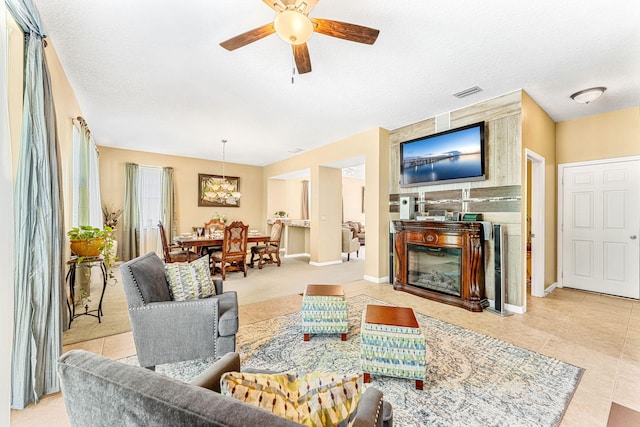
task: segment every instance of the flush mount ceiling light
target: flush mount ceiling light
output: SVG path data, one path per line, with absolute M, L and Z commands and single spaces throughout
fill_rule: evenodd
M 606 87 L 592 87 L 594 88 L 585 89 L 577 92 L 571 95 L 570 98 L 579 103 L 588 104 L 596 100 L 606 91 Z

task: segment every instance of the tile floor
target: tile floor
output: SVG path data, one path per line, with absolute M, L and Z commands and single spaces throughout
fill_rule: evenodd
M 502 317 L 488 312 L 474 313 L 393 290 L 390 285 L 359 281 L 344 285 L 348 297 L 363 293 L 399 306 L 409 306 L 421 313 L 494 337 L 585 368 L 585 372 L 560 426 L 606 427 L 611 401 L 640 411 L 640 302 L 567 289 L 558 289 L 545 298 L 529 298 L 527 314 Z M 69 426 L 62 397 L 58 393 L 43 398 L 38 404 L 21 411 L 11 411 L 11 426 Z M 240 324 L 245 325 L 300 310 L 301 295 L 296 295 L 240 306 Z M 116 359 L 136 354 L 131 333 L 126 333 L 67 346 L 64 350 L 83 349 Z

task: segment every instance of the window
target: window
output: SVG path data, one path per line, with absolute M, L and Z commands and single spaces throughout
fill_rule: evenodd
M 157 225 L 161 218 L 162 207 L 161 206 L 162 180 L 162 168 L 156 167 L 140 166 L 139 171 L 139 190 L 140 212 L 140 226 L 144 229 L 148 229 L 157 228 Z

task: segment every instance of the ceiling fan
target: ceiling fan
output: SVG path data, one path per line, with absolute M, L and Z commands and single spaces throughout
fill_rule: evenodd
M 272 34 L 276 33 L 286 42 L 292 45 L 293 53 L 299 75 L 312 71 L 307 41 L 314 32 L 359 43 L 372 44 L 376 41 L 379 30 L 353 24 L 318 18 L 311 18 L 307 16 L 319 0 L 263 0 L 268 6 L 278 13 L 273 22 L 251 30 L 220 43 L 223 48 L 232 51 Z

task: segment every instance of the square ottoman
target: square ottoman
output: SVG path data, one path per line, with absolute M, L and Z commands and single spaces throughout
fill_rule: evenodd
M 370 373 L 415 380 L 416 389 L 422 390 L 426 374 L 426 340 L 422 334 L 412 308 L 374 305 L 368 305 L 362 314 L 361 335 L 361 368 L 364 374 L 364 383 L 370 382 Z
M 304 341 L 309 341 L 311 334 L 341 334 L 342 341 L 346 341 L 346 337 L 348 330 L 348 326 L 347 303 L 342 286 L 338 285 L 321 285 L 309 284 L 307 287 L 303 296 L 301 316 L 302 318 L 302 331 L 304 335 Z

